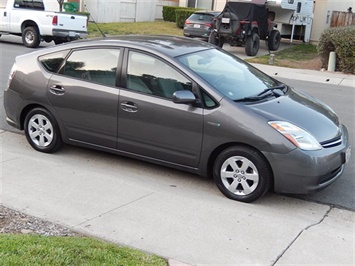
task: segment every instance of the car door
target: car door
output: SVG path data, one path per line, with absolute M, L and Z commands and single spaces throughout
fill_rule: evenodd
M 76 50 L 71 53 L 58 74 L 54 74 L 50 79 L 48 85 L 48 99 L 63 123 L 68 137 L 72 140 L 91 144 L 104 147 L 116 148 L 118 100 L 119 90 L 116 86 L 117 67 L 120 56 L 120 49 L 112 48 L 85 48 L 87 49 Z
M 125 60 L 127 62 L 126 77 L 126 85 L 121 89 L 119 100 L 118 131 L 118 149 L 156 159 L 157 160 L 166 161 L 191 167 L 197 167 L 199 161 L 202 143 L 203 121 L 203 109 L 186 104 L 175 104 L 172 100 L 174 91 L 179 90 L 192 90 L 192 82 L 170 65 L 156 57 L 151 55 L 131 50 L 128 53 Z

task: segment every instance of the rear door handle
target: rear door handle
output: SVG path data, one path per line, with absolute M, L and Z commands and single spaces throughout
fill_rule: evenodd
M 52 85 L 49 90 L 52 94 L 57 95 L 59 96 L 64 95 L 65 91 L 65 90 L 62 86 L 56 85 Z
M 138 110 L 138 108 L 134 103 L 130 102 L 122 102 L 121 105 L 121 109 L 127 112 L 137 112 Z

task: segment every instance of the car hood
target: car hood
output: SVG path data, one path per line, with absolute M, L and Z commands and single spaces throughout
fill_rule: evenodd
M 339 119 L 332 109 L 318 100 L 312 97 L 290 88 L 286 94 L 275 99 L 255 104 L 249 105 L 255 112 L 269 120 L 278 121 L 288 121 L 312 134 L 320 143 L 331 140 L 340 136 L 341 132 L 339 125 Z

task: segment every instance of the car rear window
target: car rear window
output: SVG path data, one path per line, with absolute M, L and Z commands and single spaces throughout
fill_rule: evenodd
M 214 17 L 213 15 L 209 14 L 199 14 L 195 13 L 190 16 L 189 20 L 197 21 L 201 20 L 199 21 L 212 21 Z
M 69 51 L 70 50 L 64 50 L 66 51 L 62 51 L 50 54 L 44 55 L 38 58 L 43 67 L 48 71 L 54 73 L 58 72 L 58 71 L 64 60 Z

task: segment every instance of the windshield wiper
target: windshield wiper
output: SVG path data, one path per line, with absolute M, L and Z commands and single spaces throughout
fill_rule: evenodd
M 264 95 L 262 96 L 254 96 L 246 97 L 234 100 L 234 102 L 252 101 L 258 101 L 268 97 L 268 95 Z
M 283 95 L 284 94 L 277 93 L 276 90 L 280 90 L 282 91 L 285 87 L 286 89 L 286 85 L 284 84 L 277 86 L 269 88 L 268 88 L 264 90 L 258 94 L 257 95 L 257 96 L 261 96 L 266 94 L 267 92 L 271 91 L 274 96 L 278 97 Z
M 238 99 L 234 100 L 234 102 L 253 101 L 258 101 L 268 97 L 271 95 L 276 96 L 274 97 L 279 97 L 283 95 L 285 92 L 282 90 L 287 86 L 284 84 L 281 85 L 265 89 L 260 93 L 254 96 L 251 96 Z M 275 91 L 279 90 L 283 91 L 283 94 L 281 94 L 278 92 Z M 269 92 L 271 91 L 270 95 L 266 93 Z

